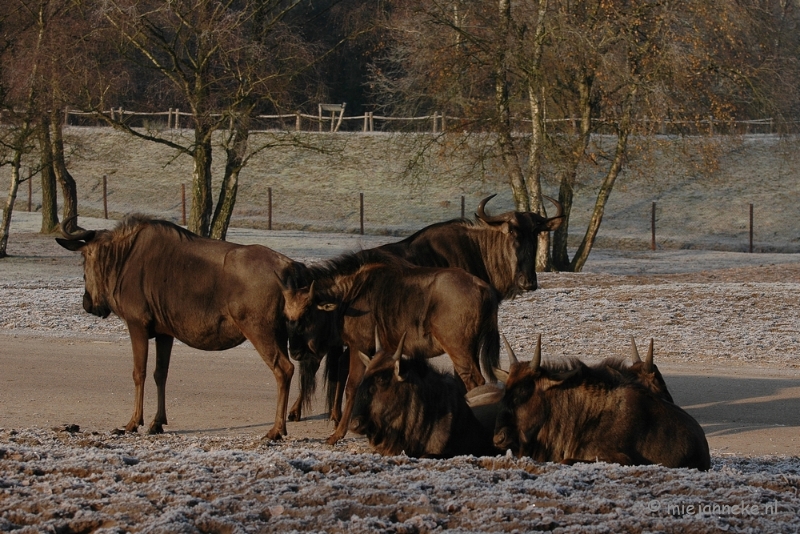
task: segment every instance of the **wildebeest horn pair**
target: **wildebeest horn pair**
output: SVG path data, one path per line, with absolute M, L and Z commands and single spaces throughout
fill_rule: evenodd
M 400 362 L 404 345 L 404 342 L 406 335 L 405 331 L 401 336 L 396 351 L 392 357 L 394 361 L 395 370 L 394 371 L 395 378 L 399 381 L 403 381 L 403 377 L 400 373 Z M 382 351 L 382 347 L 379 338 L 377 329 L 376 327 L 375 334 L 376 355 Z M 359 356 L 362 362 L 365 366 L 369 365 L 371 361 L 369 357 L 362 352 L 359 352 Z
M 488 216 L 485 212 L 485 206 L 490 200 L 496 196 L 496 194 L 492 194 L 482 200 L 479 204 L 476 215 L 480 219 L 485 222 L 490 224 L 495 223 L 501 223 L 507 221 L 507 216 L 502 215 L 496 216 Z M 547 220 L 551 220 L 559 218 L 563 216 L 563 207 L 558 201 L 546 195 L 542 196 L 555 205 L 557 209 L 557 214 L 551 217 Z
M 651 337 L 647 355 L 645 359 L 644 366 L 646 372 L 652 372 L 653 366 L 654 357 L 653 352 L 653 339 Z M 633 336 L 631 336 L 631 358 L 633 361 L 633 363 L 640 363 L 642 362 Z
M 532 370 L 537 371 L 541 363 L 541 334 L 539 334 L 537 338 L 537 343 L 533 358 L 529 364 Z M 506 348 L 511 365 L 519 363 L 517 358 L 505 335 L 501 335 Z

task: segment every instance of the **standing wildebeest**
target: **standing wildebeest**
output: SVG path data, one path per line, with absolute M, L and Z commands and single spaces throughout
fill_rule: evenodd
M 165 386 L 174 338 L 200 350 L 223 350 L 239 345 L 248 338 L 275 375 L 279 394 L 275 422 L 265 437 L 275 440 L 286 434 L 286 413 L 289 389 L 294 368 L 286 352 L 287 337 L 280 276 L 290 280 L 302 265 L 263 246 L 244 246 L 200 237 L 169 222 L 133 215 L 125 218 L 114 230 L 86 231 L 69 234 L 56 242 L 69 250 L 82 252 L 84 260 L 85 292 L 82 305 L 86 311 L 103 318 L 114 312 L 128 325 L 133 351 L 135 395 L 133 415 L 125 427 L 126 432 L 136 431 L 143 423 L 143 402 L 149 338 L 156 338 L 156 366 L 154 375 L 158 392 L 157 412 L 148 433 L 161 433 L 167 421 L 165 403 Z
M 402 358 L 405 334 L 402 335 L 396 353 L 383 351 L 376 339 L 377 351 L 371 361 L 364 353 L 358 353 L 367 370 L 356 392 L 350 429 L 367 437 L 373 448 L 383 455 L 405 454 L 414 457 L 448 458 L 460 455 L 495 455 L 500 452 L 493 445 L 493 429 L 483 427 L 465 401 L 463 384 L 451 374 L 438 371 L 424 358 Z
M 327 441 L 333 445 L 346 434 L 353 405 L 353 395 L 363 375 L 364 366 L 357 353 L 374 354 L 376 327 L 382 346 L 397 346 L 401 335 L 407 333 L 405 344 L 409 356 L 431 358 L 446 352 L 452 360 L 456 372 L 468 390 L 484 383 L 479 359 L 489 380 L 494 380 L 494 369 L 499 359 L 499 334 L 497 328 L 498 297 L 495 290 L 483 281 L 460 269 L 447 269 L 415 267 L 398 263 L 362 265 L 357 255 L 348 255 L 330 261 L 327 265 L 309 266 L 303 278 L 312 281 L 308 287 L 297 289 L 287 287 L 284 291 L 285 306 L 284 313 L 288 322 L 290 354 L 309 350 L 319 355 L 328 353 L 334 347 L 348 346 L 350 351 L 345 408 L 335 431 Z M 339 388 L 337 394 L 340 400 L 343 391 Z
M 427 267 L 453 267 L 460 268 L 488 283 L 504 298 L 510 298 L 522 292 L 537 289 L 536 262 L 539 235 L 543 232 L 557 230 L 564 218 L 562 206 L 552 198 L 545 197 L 557 207 L 557 213 L 549 219 L 532 212 L 510 212 L 490 217 L 485 211 L 485 205 L 496 195 L 491 195 L 480 202 L 477 211 L 477 221 L 458 219 L 430 225 L 400 241 L 355 253 L 363 263 L 390 263 L 400 258 L 413 265 Z M 309 402 L 317 370 L 324 352 L 316 356 L 302 355 L 300 394 L 289 413 L 289 420 L 300 420 L 303 406 Z M 346 379 L 346 369 L 339 366 L 345 363 L 340 347 L 327 355 L 326 377 L 329 381 L 328 402 L 333 420 L 338 421 L 340 414 L 340 406 L 334 405 L 336 388 Z
M 533 359 L 530 363 L 517 362 L 513 354 L 508 355 L 512 362 L 496 425 L 494 444 L 501 449 L 511 449 L 519 456 L 529 456 L 538 461 L 550 461 L 566 463 L 600 461 L 612 462 L 624 465 L 659 464 L 669 467 L 685 467 L 706 470 L 710 468 L 709 449 L 703 430 L 694 418 L 674 404 L 657 396 L 629 375 L 610 371 L 606 365 L 590 367 L 575 359 L 554 366 L 542 366 L 539 346 Z

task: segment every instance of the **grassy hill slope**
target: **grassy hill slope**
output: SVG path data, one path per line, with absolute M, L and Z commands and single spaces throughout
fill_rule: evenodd
M 462 194 L 465 198 L 467 216 L 471 216 L 480 199 L 491 193 L 500 193 L 486 208 L 491 214 L 513 209 L 510 189 L 493 159 L 475 162 L 457 145 L 465 139 L 449 134 L 446 148 L 435 148 L 421 156 L 420 146 L 432 143 L 432 137 L 356 133 L 328 134 L 304 133 L 304 141 L 316 146 L 316 150 L 285 147 L 270 148 L 259 152 L 242 172 L 232 226 L 260 228 L 267 227 L 268 189 L 273 188 L 273 228 L 357 233 L 359 226 L 359 192 L 364 194 L 366 233 L 404 235 L 433 222 L 460 216 Z M 749 240 L 749 203 L 754 203 L 756 249 L 760 251 L 800 252 L 800 224 L 797 216 L 800 197 L 800 139 L 764 135 L 730 138 L 662 138 L 635 146 L 623 175 L 619 178 L 606 209 L 597 245 L 606 248 L 649 248 L 650 216 L 652 202 L 657 202 L 657 242 L 659 247 L 746 251 Z M 179 222 L 181 215 L 181 183 L 186 185 L 188 203 L 192 168 L 191 158 L 159 145 L 138 140 L 106 128 L 69 127 L 65 137 L 71 152 L 69 166 L 78 184 L 80 214 L 102 216 L 102 176 L 107 175 L 110 218 L 135 210 Z M 582 238 L 604 167 L 588 161 L 582 166 L 570 228 L 572 245 Z M 274 134 L 253 134 L 251 146 L 276 140 Z M 27 209 L 27 187 L 22 184 L 16 210 Z M 40 201 L 39 182 L 33 179 L 34 210 Z M 8 172 L 0 174 L 0 191 L 8 191 Z M 214 163 L 215 177 L 221 176 L 221 150 Z M 545 184 L 547 194 L 558 196 L 555 181 Z M 601 146 L 594 149 L 602 160 Z M 473 139 L 468 142 L 474 148 L 479 141 Z M 185 130 L 170 135 L 188 135 Z

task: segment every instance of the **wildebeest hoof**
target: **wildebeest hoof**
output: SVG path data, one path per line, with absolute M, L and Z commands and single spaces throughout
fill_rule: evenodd
M 332 435 L 326 440 L 326 444 L 333 446 L 341 439 L 338 436 L 334 435 Z
M 158 423 L 152 423 L 148 430 L 148 434 L 151 435 L 161 434 L 164 433 L 163 427 L 162 424 Z
M 292 422 L 300 421 L 301 419 L 301 412 L 296 412 L 292 411 L 291 413 L 290 411 L 287 417 L 288 421 L 294 421 Z
M 283 435 L 279 430 L 273 429 L 272 429 L 265 435 L 263 439 L 268 440 L 274 441 L 278 441 L 282 439 Z
M 127 433 L 128 432 L 126 428 L 114 428 L 111 432 L 112 435 L 123 435 Z

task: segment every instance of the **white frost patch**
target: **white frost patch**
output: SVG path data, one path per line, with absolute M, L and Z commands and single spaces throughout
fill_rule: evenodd
M 557 530 L 562 531 L 643 531 L 666 530 L 760 532 L 795 531 L 800 528 L 798 488 L 800 484 L 800 458 L 713 458 L 710 472 L 652 466 L 628 467 L 599 463 L 569 467 L 501 456 L 490 458 L 459 457 L 451 460 L 424 460 L 342 452 L 318 443 L 299 442 L 269 443 L 250 438 L 114 435 L 29 429 L 17 432 L 0 430 L 0 531 L 27 528 L 63 532 L 94 531 L 237 532 L 290 531 L 363 532 L 425 532 L 439 529 L 466 532 Z

